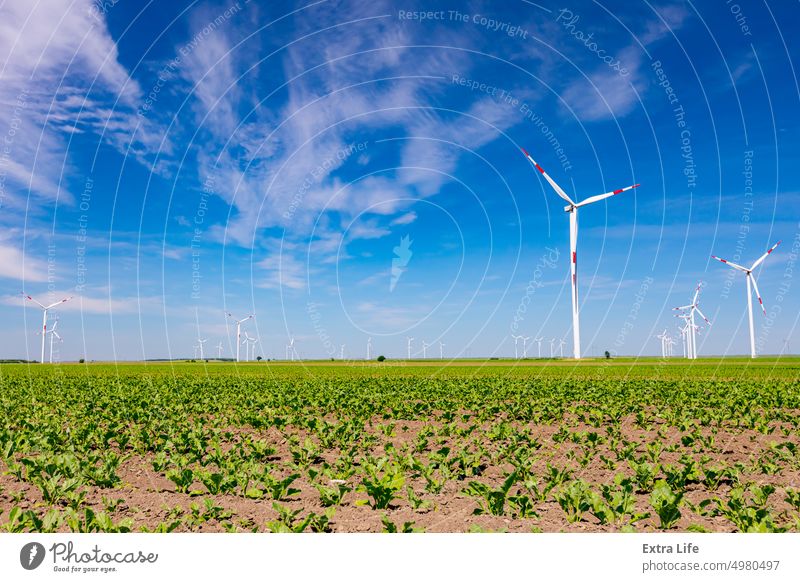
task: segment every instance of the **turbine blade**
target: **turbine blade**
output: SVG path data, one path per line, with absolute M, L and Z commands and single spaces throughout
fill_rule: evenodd
M 711 254 L 711 258 L 715 259 L 734 268 L 743 272 L 747 272 L 749 271 L 745 268 L 737 264 L 731 262 L 727 260 L 721 258 Z
M 640 184 L 636 184 L 620 189 L 590 197 L 584 200 L 577 204 L 578 207 L 587 205 L 619 194 L 632 189 L 636 188 L 640 186 Z
M 702 312 L 699 308 L 700 307 L 695 307 L 696 310 L 700 315 L 708 324 L 710 327 L 711 323 L 708 319 Z
M 764 261 L 764 260 L 781 242 L 780 240 L 774 245 L 765 253 L 757 260 L 754 262 L 750 270 L 752 271 L 753 270 Z
M 526 157 L 543 176 L 560 197 L 569 203 L 569 204 L 574 206 L 575 204 L 572 200 L 566 193 L 544 170 L 530 155 L 526 150 L 522 149 L 522 150 Z
M 73 298 L 71 296 L 62 299 L 52 304 L 47 306 L 46 309 L 50 309 L 68 301 Z
M 701 288 L 701 283 L 698 283 L 697 287 L 696 287 L 694 296 L 693 297 L 692 305 L 695 306 L 697 305 L 697 301 Z
M 35 299 L 28 295 L 24 294 L 23 295 L 24 297 L 38 305 L 43 309 L 47 309 L 44 305 Z
M 760 296 L 760 292 L 757 286 L 755 277 L 751 275 L 751 280 L 753 284 L 754 290 L 760 306 L 764 315 L 766 316 L 766 312 L 765 308 L 763 304 L 762 297 Z

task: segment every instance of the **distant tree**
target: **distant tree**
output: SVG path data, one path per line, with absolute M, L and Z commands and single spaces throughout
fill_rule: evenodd
M 611 356 L 610 352 L 606 350 L 604 353 L 605 353 L 605 358 L 610 360 Z
M 386 357 L 383 355 L 379 355 L 377 359 L 377 361 L 382 362 L 386 360 Z
M 79 363 L 83 364 L 84 362 L 85 364 L 85 360 L 84 358 L 80 358 L 79 361 Z
M 258 357 L 256 358 L 258 362 L 261 362 L 263 358 L 261 357 L 263 356 L 258 355 L 260 356 L 256 356 Z

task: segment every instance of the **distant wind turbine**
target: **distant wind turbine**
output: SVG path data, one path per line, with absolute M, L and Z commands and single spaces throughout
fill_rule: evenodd
M 30 296 L 23 293 L 23 296 L 37 305 L 42 309 L 43 314 L 41 334 L 42 334 L 41 349 L 41 357 L 40 362 L 44 364 L 45 350 L 45 343 L 47 332 L 47 319 L 48 311 L 72 299 L 72 296 L 64 298 L 56 302 L 46 306 Z
M 764 314 L 766 317 L 766 312 L 753 272 L 781 242 L 780 240 L 754 262 L 749 269 L 713 255 L 713 258 L 735 269 L 745 273 L 747 285 L 747 297 L 749 324 L 750 337 L 751 359 L 756 357 L 755 339 L 752 306 L 752 293 L 751 286 L 755 293 Z
M 696 311 L 706 322 L 710 327 L 711 323 L 702 312 L 699 307 L 699 295 L 702 288 L 702 282 L 698 282 L 691 304 L 673 308 L 675 310 L 680 311 L 688 316 L 689 334 L 690 338 L 689 345 L 691 346 L 689 359 L 697 359 L 696 338 L 696 330 L 699 329 L 695 323 L 695 319 L 694 315 Z
M 411 337 L 407 337 L 407 359 L 411 360 L 412 350 L 412 343 L 415 338 Z
M 538 348 L 538 358 L 541 358 L 541 344 L 544 339 L 543 337 L 539 337 L 534 339 L 534 340 L 537 344 Z

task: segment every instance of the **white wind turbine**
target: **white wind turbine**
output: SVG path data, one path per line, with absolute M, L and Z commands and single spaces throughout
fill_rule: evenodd
M 443 354 L 443 348 L 445 345 L 443 342 L 439 341 L 440 355 L 440 359 L 444 359 Z
M 202 339 L 198 337 L 198 343 L 200 355 L 200 359 L 202 360 L 206 359 L 204 357 L 204 343 L 208 341 L 208 339 Z
M 245 346 L 245 361 L 250 361 L 250 355 L 251 345 L 255 338 L 250 337 L 246 330 L 241 344 Z
M 56 302 L 46 306 L 28 295 L 23 293 L 24 297 L 36 304 L 41 308 L 43 312 L 42 327 L 41 332 L 42 336 L 41 347 L 41 357 L 40 362 L 44 364 L 45 350 L 45 343 L 47 332 L 47 317 L 48 311 L 72 299 L 72 296 L 64 298 Z
M 216 348 L 218 352 L 218 354 L 217 358 L 220 359 L 221 359 L 223 349 L 224 349 L 223 343 L 220 341 Z
M 527 343 L 531 338 L 528 336 L 522 336 L 523 344 L 523 358 L 526 359 L 527 357 L 527 352 L 528 346 L 527 348 Z
M 684 349 L 684 357 L 692 360 L 695 354 L 694 345 L 694 335 L 691 330 L 698 330 L 697 326 L 692 324 L 690 315 L 685 314 L 675 316 L 684 321 L 684 326 L 679 329 L 683 337 Z
M 289 342 L 286 346 L 286 355 L 285 359 L 288 360 L 294 361 L 296 352 L 294 347 L 295 337 L 290 336 Z
M 254 317 L 252 314 L 240 320 L 236 320 L 231 313 L 227 313 L 227 316 L 233 320 L 236 324 L 236 362 L 240 361 L 240 346 L 242 342 L 241 335 L 241 325 L 245 322 Z
M 423 340 L 422 343 L 423 355 L 423 359 L 427 359 L 427 348 L 430 347 L 431 344 L 430 344 Z
M 411 337 L 407 337 L 407 359 L 411 360 L 412 350 L 412 343 L 415 338 Z
M 511 336 L 514 341 L 515 355 L 515 359 L 519 359 L 518 348 L 518 341 L 524 336 L 518 335 L 514 335 L 512 334 Z
M 553 358 L 554 356 L 554 344 L 556 340 L 555 338 L 551 338 L 550 343 L 550 357 Z
M 667 347 L 666 349 L 667 341 L 668 337 L 666 327 L 663 332 L 655 337 L 661 340 L 661 354 L 662 358 L 666 357 L 667 353 Z
M 256 360 L 256 345 L 259 341 L 259 337 L 255 337 L 250 339 L 251 345 L 251 360 Z
M 563 347 L 566 343 L 563 339 L 563 338 L 559 340 L 560 356 L 562 359 L 563 357 Z
M 713 255 L 711 257 L 735 269 L 745 273 L 747 285 L 747 298 L 750 338 L 751 358 L 756 358 L 754 327 L 752 305 L 752 296 L 751 285 L 754 290 L 757 298 L 765 316 L 766 312 L 753 272 L 777 246 L 782 242 L 780 240 L 753 263 L 749 269 Z
M 367 345 L 366 358 L 367 360 L 371 360 L 372 344 L 372 339 L 370 336 L 367 341 Z
M 340 349 L 340 360 L 344 360 L 344 358 L 345 344 L 341 344 Z
M 689 359 L 697 359 L 696 338 L 696 332 L 699 328 L 695 323 L 694 315 L 696 311 L 706 322 L 710 327 L 711 323 L 706 317 L 699 308 L 699 302 L 698 300 L 702 285 L 701 281 L 697 286 L 691 303 L 687 305 L 674 308 L 674 310 L 677 310 L 688 315 L 689 337 L 690 354 Z
M 538 358 L 541 358 L 541 344 L 544 339 L 543 337 L 539 337 L 534 339 L 534 340 L 537 344 L 538 350 Z
M 63 342 L 63 340 L 56 330 L 59 321 L 60 320 L 56 319 L 53 324 L 52 328 L 45 333 L 50 335 L 49 359 L 49 363 L 53 363 L 54 342 L 54 338 L 57 338 L 59 342 Z M 41 333 L 40 331 L 36 333 Z
M 569 203 L 564 209 L 570 216 L 570 240 L 572 307 L 573 331 L 573 354 L 576 359 L 581 358 L 578 289 L 577 274 L 577 262 L 578 208 L 591 204 L 632 189 L 636 188 L 641 184 L 636 184 L 609 192 L 589 197 L 581 202 L 574 202 L 566 193 L 535 161 L 523 148 L 523 152 L 528 159 L 542 175 L 561 198 Z

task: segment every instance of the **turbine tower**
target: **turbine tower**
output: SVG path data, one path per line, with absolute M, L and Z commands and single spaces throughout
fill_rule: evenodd
M 241 325 L 245 322 L 254 317 L 252 314 L 240 320 L 236 320 L 231 313 L 227 313 L 227 316 L 233 320 L 236 324 L 236 361 L 239 362 L 240 360 L 240 344 L 242 343 L 241 336 Z
M 289 342 L 286 346 L 286 360 L 295 361 L 295 356 L 296 352 L 294 347 L 295 337 L 290 336 Z
M 371 360 L 372 345 L 372 339 L 370 336 L 367 341 L 367 347 L 366 358 L 367 360 Z
M 562 359 L 563 357 L 563 347 L 566 343 L 563 339 L 563 338 L 559 340 L 560 356 Z
M 422 343 L 423 355 L 423 359 L 427 359 L 427 348 L 432 344 L 430 344 L 423 340 Z
M 223 343 L 222 344 L 221 340 L 216 348 L 218 352 L 218 354 L 217 358 L 220 359 L 221 359 L 222 352 L 224 348 Z
M 344 360 L 344 356 L 345 344 L 341 344 L 340 349 L 340 360 Z
M 527 343 L 531 338 L 528 336 L 522 336 L 523 344 L 523 358 L 526 359 L 527 357 Z
M 689 337 L 689 344 L 691 348 L 689 351 L 690 355 L 690 359 L 697 359 L 696 338 L 696 332 L 699 328 L 695 323 L 695 319 L 694 315 L 696 311 L 706 322 L 710 327 L 711 323 L 705 316 L 699 308 L 699 302 L 698 300 L 702 285 L 701 281 L 697 286 L 691 303 L 687 305 L 674 308 L 674 310 L 680 311 L 688 315 Z
M 528 159 L 542 175 L 561 198 L 569 204 L 564 209 L 570 216 L 570 241 L 571 273 L 572 301 L 573 336 L 573 354 L 576 359 L 581 358 L 578 290 L 577 273 L 577 247 L 578 225 L 578 208 L 588 205 L 638 187 L 638 184 L 615 190 L 610 192 L 589 197 L 581 202 L 574 202 L 566 193 L 535 161 L 523 148 L 523 152 Z
M 534 340 L 537 344 L 538 348 L 538 358 L 541 358 L 541 344 L 544 339 L 543 337 L 539 337 L 534 339 Z
M 200 359 L 203 360 L 204 358 L 204 343 L 208 341 L 208 339 L 202 339 L 198 337 L 198 342 L 200 354 Z
M 556 340 L 555 338 L 551 338 L 550 343 L 550 357 L 553 358 L 554 356 L 554 344 Z
M 443 348 L 445 345 L 443 342 L 439 341 L 440 355 L 440 359 L 444 359 L 443 354 Z
M 41 349 L 41 357 L 40 362 L 44 364 L 45 350 L 45 343 L 47 332 L 47 319 L 48 311 L 72 299 L 72 296 L 64 298 L 56 302 L 46 306 L 30 296 L 23 293 L 23 296 L 37 305 L 42 309 L 43 314 L 41 334 L 42 334 Z
M 411 360 L 412 348 L 412 343 L 415 338 L 411 337 L 407 337 L 407 359 Z
M 713 255 L 711 257 L 735 269 L 745 273 L 747 285 L 747 298 L 750 338 L 751 358 L 756 358 L 755 340 L 753 316 L 752 305 L 752 294 L 751 285 L 754 290 L 764 315 L 766 316 L 766 312 L 753 272 L 765 259 L 782 241 L 778 241 L 758 259 L 753 263 L 749 269 Z

